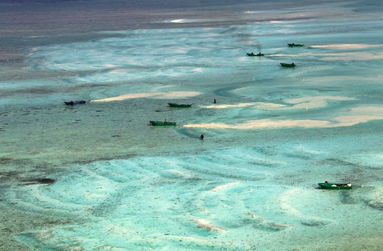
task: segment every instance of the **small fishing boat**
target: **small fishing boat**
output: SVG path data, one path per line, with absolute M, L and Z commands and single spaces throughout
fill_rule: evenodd
M 168 103 L 169 107 L 178 108 L 189 108 L 193 105 L 191 104 L 182 104 L 172 103 Z
M 283 67 L 295 67 L 296 66 L 295 63 L 281 63 L 279 64 Z
M 322 183 L 318 183 L 319 187 L 319 188 L 323 189 L 336 190 L 347 190 L 352 189 L 352 184 L 350 183 L 341 184 L 337 183 L 330 183 L 326 181 L 327 182 Z
M 303 44 L 298 44 L 292 43 L 288 43 L 288 46 L 291 47 L 302 47 L 305 45 Z
M 263 56 L 265 55 L 260 52 L 258 54 L 254 54 L 252 51 L 251 53 L 247 53 L 247 56 Z
M 71 106 L 80 104 L 84 104 L 87 102 L 84 100 L 80 100 L 76 101 L 64 101 L 65 105 L 73 105 Z
M 153 126 L 176 126 L 176 122 L 171 122 L 164 120 L 166 121 L 149 121 L 150 125 Z

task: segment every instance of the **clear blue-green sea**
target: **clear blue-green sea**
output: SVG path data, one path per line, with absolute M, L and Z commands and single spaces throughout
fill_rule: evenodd
M 9 20 L 4 16 L 7 12 L 20 18 L 0 25 L 0 159 L 0 250 L 348 250 L 383 250 L 383 4 L 378 1 L 306 1 L 302 4 L 283 1 L 268 3 L 261 1 L 238 3 L 233 2 L 189 5 L 182 1 L 172 9 L 164 2 L 157 10 L 150 4 L 127 10 L 124 6 L 94 6 L 88 11 L 88 3 L 57 1 L 60 10 L 41 0 L 33 12 L 9 1 L 0 20 Z M 324 181 L 353 184 L 353 190 L 320 190 L 317 184 Z M 148 125 L 150 120 L 178 122 L 176 127 L 153 127 Z M 85 105 L 65 106 L 64 100 L 87 100 Z M 168 103 L 192 104 L 192 108 L 169 108 Z M 248 57 L 248 52 L 264 53 L 264 57 Z M 280 63 L 296 63 L 295 68 L 283 68 Z M 48 184 L 38 181 L 43 178 L 55 180 Z M 302 47 L 288 47 L 288 43 L 304 44 Z

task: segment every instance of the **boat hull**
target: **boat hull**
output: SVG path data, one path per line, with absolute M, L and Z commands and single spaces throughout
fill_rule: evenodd
M 287 45 L 290 47 L 302 47 L 305 45 L 301 44 L 297 44 L 291 43 Z
M 279 64 L 283 67 L 292 68 L 296 66 L 294 63 L 281 63 Z
M 180 104 L 172 103 L 168 103 L 169 107 L 176 108 L 189 108 L 193 105 L 191 104 Z
M 348 190 L 352 189 L 352 185 L 350 184 L 344 184 L 328 183 L 319 183 L 318 182 L 319 188 L 323 189 L 332 190 Z
M 262 56 L 264 56 L 264 54 L 260 53 L 256 54 L 252 53 L 247 53 L 247 56 L 259 56 L 257 57 Z
M 64 101 L 65 105 L 70 105 L 70 106 L 82 104 L 86 104 L 86 101 L 84 100 L 80 100 L 78 101 Z
M 160 121 L 149 121 L 150 125 L 153 126 L 176 126 L 176 122 Z

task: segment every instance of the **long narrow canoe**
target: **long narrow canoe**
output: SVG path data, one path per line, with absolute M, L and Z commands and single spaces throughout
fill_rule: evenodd
M 292 43 L 288 43 L 288 46 L 291 47 L 302 47 L 305 45 L 303 44 L 298 44 Z
M 162 121 L 151 121 L 149 122 L 151 126 L 176 126 L 176 122 Z
M 279 64 L 283 67 L 295 67 L 296 66 L 295 63 L 281 63 Z
M 189 108 L 193 105 L 191 104 L 182 104 L 172 103 L 168 103 L 169 107 L 178 108 Z
M 80 100 L 76 101 L 64 101 L 65 105 L 73 105 L 71 106 L 80 104 L 84 104 L 87 102 L 84 100 Z
M 318 183 L 318 184 L 321 189 L 338 190 L 347 190 L 352 189 L 352 184 L 350 183 L 345 184 L 331 183 L 326 182 L 324 183 Z
M 259 52 L 258 54 L 254 54 L 252 51 L 251 53 L 247 53 L 247 56 L 263 56 L 265 55 Z

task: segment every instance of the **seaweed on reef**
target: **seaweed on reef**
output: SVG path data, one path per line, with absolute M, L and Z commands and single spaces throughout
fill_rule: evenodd
M 302 220 L 301 223 L 302 225 L 312 227 L 317 227 L 329 224 L 327 223 L 326 222 L 312 219 L 308 219 L 310 220 Z
M 8 178 L 19 174 L 19 172 L 15 171 L 6 171 L 4 172 L 0 172 L 0 177 L 3 177 Z
M 249 177 L 245 175 L 237 174 L 239 175 L 231 174 L 227 174 L 223 172 L 215 171 L 204 169 L 200 169 L 189 166 L 187 166 L 183 167 L 187 170 L 193 171 L 198 173 L 202 173 L 206 175 L 232 179 L 247 181 L 259 181 L 265 179 L 264 177 L 257 176 L 253 177 Z
M 371 200 L 367 201 L 366 199 L 365 203 L 370 207 L 374 209 L 376 209 L 380 211 L 383 211 L 383 202 L 381 201 L 377 201 Z
M 340 159 L 334 158 L 327 158 L 329 159 L 325 159 L 324 162 L 327 162 L 332 165 L 342 166 L 346 166 L 358 168 L 361 166 L 354 163 Z
M 283 155 L 285 155 L 285 156 L 298 159 L 307 160 L 311 160 L 312 158 L 310 156 L 297 153 L 287 153 Z
M 269 231 L 280 231 L 285 229 L 289 227 L 288 225 L 274 222 L 271 222 L 267 223 L 267 225 L 265 229 Z
M 170 110 L 169 109 L 165 110 L 167 109 L 156 109 L 155 112 L 169 112 Z
M 275 232 L 283 230 L 291 226 L 285 224 L 268 221 L 264 218 L 251 212 L 248 212 L 246 218 L 244 218 L 243 223 L 244 224 L 250 224 L 254 227 L 253 228 L 259 229 L 265 231 L 271 232 Z
M 214 95 L 218 96 L 227 97 L 234 97 L 237 95 L 235 95 L 231 93 L 229 93 L 237 88 L 235 87 L 224 87 L 226 88 L 221 88 L 214 91 Z
M 64 162 L 60 164 L 63 166 L 76 164 L 77 165 L 84 165 L 96 162 L 108 161 L 112 160 L 116 160 L 123 159 L 123 160 L 133 158 L 137 156 L 137 154 L 133 153 L 124 154 L 115 156 L 105 157 L 99 157 L 91 159 L 79 160 L 78 160 L 75 162 Z
M 276 167 L 279 165 L 275 163 L 269 163 L 265 161 L 252 161 L 248 163 L 255 166 L 270 167 Z
M 182 135 L 186 136 L 190 138 L 196 139 L 200 139 L 200 135 L 197 134 L 192 132 L 192 131 L 188 129 L 184 129 L 185 128 L 181 129 L 177 129 L 176 131 Z
M 289 227 L 289 226 L 284 224 L 273 222 L 267 222 L 263 223 L 258 223 L 251 225 L 254 227 L 252 228 L 263 230 L 261 231 L 272 232 L 278 232 L 283 230 Z
M 2 171 L 4 172 L 0 172 L 0 180 L 4 185 L 4 182 L 8 182 L 14 180 L 16 180 L 20 174 L 20 172 L 16 171 Z
M 0 157 L 0 164 L 7 164 L 11 163 L 14 159 L 6 157 Z
M 31 166 L 32 164 L 31 160 L 27 159 L 22 159 L 6 157 L 0 157 L 0 168 L 2 164 L 3 165 L 7 165 L 22 166 Z
M 263 147 L 259 146 L 255 146 L 257 147 L 253 147 L 252 149 L 257 152 L 268 156 L 274 156 L 276 155 L 276 151 L 272 148 L 274 147 L 265 146 L 267 147 L 261 146 Z
M 341 203 L 344 204 L 356 204 L 355 200 L 354 199 L 351 195 L 350 191 L 341 191 L 339 194 Z

